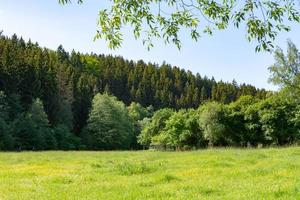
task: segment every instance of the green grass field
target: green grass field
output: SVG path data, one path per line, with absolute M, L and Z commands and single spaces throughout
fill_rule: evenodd
M 169 152 L 147 151 L 125 152 L 35 152 L 9 153 L 0 153 L 0 199 L 40 200 L 45 199 L 61 200 L 66 199 L 114 200 L 119 199 L 189 199 L 300 199 L 300 148 L 290 147 L 291 148 L 273 149 L 214 149 L 189 152 Z

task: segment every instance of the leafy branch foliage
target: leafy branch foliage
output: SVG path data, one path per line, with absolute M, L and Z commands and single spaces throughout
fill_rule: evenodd
M 213 0 L 119 0 L 113 0 L 109 8 L 101 9 L 99 12 L 98 24 L 99 28 L 94 39 L 104 39 L 108 42 L 108 46 L 113 49 L 118 48 L 122 45 L 123 35 L 122 28 L 125 26 L 130 26 L 136 39 L 140 38 L 149 50 L 153 45 L 153 40 L 158 38 L 167 43 L 174 43 L 180 50 L 181 44 L 181 34 L 182 30 L 186 30 L 190 33 L 190 37 L 196 41 L 200 38 L 202 34 L 207 34 L 211 35 L 214 31 L 228 29 L 232 25 L 236 28 L 245 27 L 247 39 L 257 41 L 256 51 L 266 50 L 269 51 L 273 48 L 273 42 L 280 31 L 289 31 L 290 29 L 286 22 L 300 22 L 299 6 L 298 1 L 290 0 L 277 1 L 273 0 L 248 0 L 244 1 L 232 0 L 223 0 L 221 1 Z M 72 0 L 58 0 L 62 4 L 72 3 Z M 83 3 L 83 0 L 78 0 L 77 3 Z

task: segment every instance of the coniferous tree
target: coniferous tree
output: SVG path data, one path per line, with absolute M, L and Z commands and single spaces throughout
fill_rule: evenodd
M 9 119 L 9 107 L 7 102 L 7 98 L 3 91 L 0 91 L 0 150 L 12 150 L 13 148 L 14 143 L 10 130 L 10 123 L 11 123 Z

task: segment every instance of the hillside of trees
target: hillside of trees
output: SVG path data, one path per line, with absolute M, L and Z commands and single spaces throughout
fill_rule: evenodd
M 236 145 L 240 146 L 264 144 L 289 144 L 295 142 L 298 137 L 297 110 L 297 105 L 287 100 L 283 100 L 276 95 L 250 85 L 224 82 L 201 76 L 167 64 L 158 65 L 150 63 L 129 61 L 119 57 L 91 54 L 83 54 L 73 51 L 68 54 L 61 45 L 55 51 L 40 47 L 37 43 L 27 42 L 13 34 L 11 38 L 1 35 L 0 46 L 0 150 L 89 149 L 134 149 L 147 148 L 153 145 L 174 148 L 197 148 L 212 145 Z M 287 121 L 278 123 L 285 117 Z

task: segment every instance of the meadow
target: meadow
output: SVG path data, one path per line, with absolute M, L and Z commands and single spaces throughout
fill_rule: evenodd
M 59 200 L 70 199 L 113 200 L 120 199 L 124 200 L 139 199 L 256 199 L 300 199 L 300 147 L 291 147 L 287 148 L 253 149 L 211 149 L 187 152 L 134 151 L 110 151 L 102 152 L 80 151 L 18 152 L 0 152 L 0 200 L 11 200 L 18 199 L 22 200 L 47 199 Z

